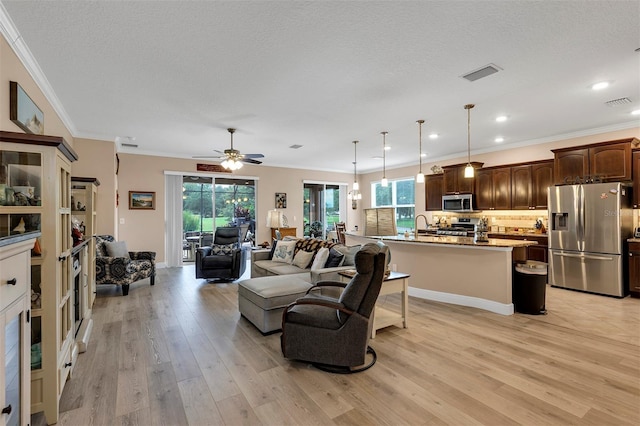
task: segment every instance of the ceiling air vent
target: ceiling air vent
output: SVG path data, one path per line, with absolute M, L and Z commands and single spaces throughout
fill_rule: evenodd
M 606 105 L 612 107 L 624 105 L 632 103 L 630 99 L 626 97 L 616 99 L 605 102 Z
M 292 145 L 288 148 L 294 149 L 298 149 L 302 147 L 302 145 L 296 144 Z
M 463 78 L 468 80 L 472 82 L 477 80 L 488 76 L 503 70 L 494 64 L 489 64 L 481 68 L 470 72 L 461 76 Z
M 121 143 L 121 146 L 124 147 L 134 148 L 138 148 L 138 146 L 137 144 L 129 143 Z

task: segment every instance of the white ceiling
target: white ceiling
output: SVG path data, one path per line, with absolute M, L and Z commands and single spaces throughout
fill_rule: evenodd
M 423 146 L 428 162 L 466 155 L 467 117 L 464 104 L 476 103 L 471 113 L 471 154 L 640 125 L 640 117 L 629 114 L 640 107 L 640 21 L 640 1 L 156 1 L 3 1 L 5 27 L 12 23 L 49 83 L 51 101 L 65 107 L 61 114 L 74 136 L 110 140 L 131 136 L 138 149 L 119 147 L 119 151 L 180 157 L 212 154 L 229 146 L 227 127 L 235 127 L 234 147 L 245 153 L 264 153 L 264 165 L 352 172 L 353 140 L 358 139 L 358 172 L 382 168 L 382 130 L 388 131 L 387 168 L 418 163 L 418 119 L 424 119 Z M 471 83 L 460 76 L 493 62 L 502 71 Z M 588 86 L 603 79 L 612 83 L 608 89 L 596 92 Z M 604 102 L 628 96 L 632 103 L 614 108 Z M 510 118 L 502 124 L 494 121 L 501 113 Z M 426 136 L 434 131 L 441 136 L 434 142 Z M 506 138 L 502 145 L 494 142 L 496 135 Z

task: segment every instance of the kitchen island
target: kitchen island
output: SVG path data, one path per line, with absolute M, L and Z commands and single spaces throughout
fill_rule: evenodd
M 391 253 L 391 264 L 393 269 L 410 274 L 412 278 L 409 295 L 426 299 L 478 308 L 504 315 L 511 315 L 514 311 L 512 300 L 512 283 L 513 261 L 526 260 L 526 247 L 537 244 L 535 241 L 527 241 L 500 239 L 490 239 L 486 242 L 476 242 L 471 237 L 439 236 L 427 236 L 409 237 L 395 236 L 369 237 L 346 233 L 347 245 L 360 244 L 380 240 L 389 246 Z

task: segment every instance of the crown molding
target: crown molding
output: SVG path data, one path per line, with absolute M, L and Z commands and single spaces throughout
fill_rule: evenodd
M 5 8 L 0 1 L 0 31 L 26 69 L 55 111 L 65 126 L 74 137 L 76 137 L 77 131 L 74 125 L 39 65 L 27 46 Z

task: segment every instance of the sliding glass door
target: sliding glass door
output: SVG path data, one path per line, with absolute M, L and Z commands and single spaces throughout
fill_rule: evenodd
M 304 183 L 304 205 L 303 209 L 304 227 L 304 236 L 326 238 L 328 233 L 334 230 L 334 224 L 337 222 L 345 222 L 346 218 L 346 185 L 318 183 Z

